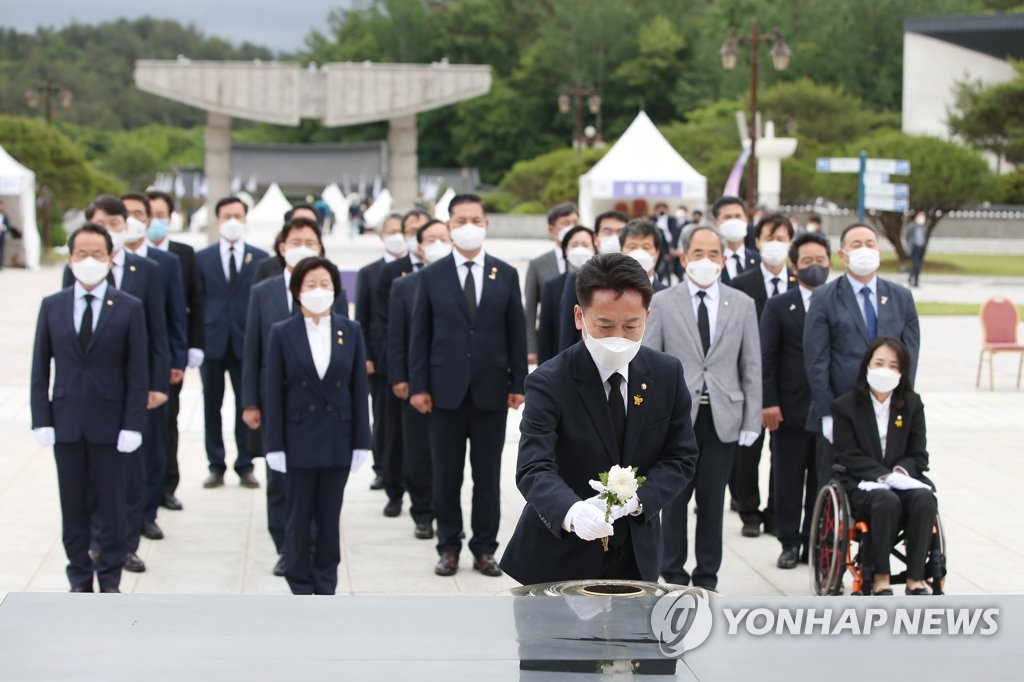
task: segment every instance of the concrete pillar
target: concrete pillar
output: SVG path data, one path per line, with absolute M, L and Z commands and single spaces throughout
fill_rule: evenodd
M 418 194 L 418 165 L 416 115 L 409 115 L 389 120 L 388 144 L 388 187 L 394 199 L 393 210 L 405 212 L 413 208 Z
M 214 207 L 217 201 L 230 194 L 231 144 L 231 118 L 226 115 L 208 112 L 204 139 L 205 147 L 204 169 L 207 186 L 206 204 L 208 217 L 207 232 L 209 243 L 216 243 L 219 237 L 216 227 Z

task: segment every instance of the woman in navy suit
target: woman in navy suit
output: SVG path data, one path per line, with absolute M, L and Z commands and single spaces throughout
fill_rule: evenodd
M 869 520 L 873 578 L 872 594 L 891 595 L 889 556 L 901 528 L 906 534 L 907 560 L 906 594 L 911 595 L 930 594 L 924 579 L 926 561 L 937 510 L 932 483 L 923 473 L 928 470 L 924 409 L 920 396 L 913 391 L 909 377 L 911 362 L 906 346 L 893 337 L 878 337 L 868 348 L 861 362 L 855 389 L 832 402 L 835 448 L 838 463 L 846 468 L 844 483 L 854 508 Z
M 331 307 L 342 289 L 337 268 L 324 257 L 310 257 L 299 262 L 292 273 L 289 287 L 295 300 L 301 303 L 301 313 L 272 326 L 268 339 L 266 381 L 264 388 L 267 466 L 286 475 L 285 575 L 293 594 L 334 595 L 340 556 L 339 522 L 344 488 L 351 471 L 357 470 L 370 454 L 371 443 L 364 341 L 359 324 L 331 311 Z M 316 522 L 317 531 L 310 557 L 310 521 Z

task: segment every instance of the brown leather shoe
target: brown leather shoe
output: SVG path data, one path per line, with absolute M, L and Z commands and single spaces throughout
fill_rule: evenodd
M 458 570 L 459 558 L 459 554 L 458 550 L 452 549 L 447 549 L 442 552 L 439 560 L 434 569 L 435 574 L 442 576 L 453 576 Z
M 260 484 L 257 478 L 251 473 L 247 473 L 243 474 L 240 474 L 240 486 L 250 489 L 256 489 L 260 488 Z
M 492 577 L 499 577 L 503 575 L 493 555 L 486 554 L 484 555 L 475 555 L 474 559 L 473 568 L 484 575 Z
M 118 587 L 104 587 L 106 588 L 101 588 L 100 592 L 103 593 L 120 593 L 120 591 Z
M 145 572 L 146 567 L 142 559 L 135 553 L 128 553 L 125 558 L 123 569 L 130 572 L 140 573 Z
M 224 475 L 219 473 L 210 473 L 203 483 L 203 488 L 207 488 L 207 489 L 220 487 L 224 485 Z

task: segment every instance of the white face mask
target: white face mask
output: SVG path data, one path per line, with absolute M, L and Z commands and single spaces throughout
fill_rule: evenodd
M 475 251 L 482 247 L 486 236 L 486 228 L 471 223 L 452 229 L 451 237 L 455 245 L 463 251 Z
M 123 234 L 125 235 L 125 242 L 130 243 L 144 239 L 146 235 L 147 226 L 141 221 L 133 217 L 129 216 L 126 221 L 126 229 Z
M 615 253 L 621 253 L 621 246 L 617 236 L 607 236 L 599 238 L 598 252 L 602 254 Z
M 93 286 L 101 282 L 107 275 L 110 270 L 110 265 L 108 261 L 104 261 L 98 260 L 92 257 L 88 257 L 82 260 L 72 262 L 70 267 L 75 279 L 85 286 Z
M 228 242 L 233 242 L 237 241 L 243 237 L 245 229 L 245 224 L 239 220 L 232 218 L 220 224 L 219 229 L 219 235 Z
M 696 284 L 700 287 L 705 288 L 710 286 L 720 277 L 722 266 L 707 258 L 704 258 L 699 260 L 687 263 L 685 267 L 686 275 Z
M 451 242 L 435 241 L 423 247 L 425 260 L 429 263 L 433 263 L 451 254 L 453 248 Z
M 284 254 L 284 258 L 287 265 L 292 268 L 296 267 L 299 262 L 306 258 L 319 256 L 319 253 L 305 246 L 299 246 L 287 249 Z
M 335 295 L 333 289 L 329 290 L 327 289 L 317 288 L 300 292 L 300 301 L 302 305 L 312 313 L 317 315 L 322 314 L 331 308 L 335 300 Z
M 419 243 L 415 235 L 405 239 L 407 248 L 409 253 L 415 253 L 418 249 Z
M 735 243 L 744 240 L 747 235 L 747 223 L 740 219 L 733 218 L 725 221 L 718 227 L 720 232 L 727 242 Z
M 871 275 L 877 271 L 880 265 L 880 251 L 867 247 L 861 247 L 848 252 L 848 266 L 851 272 L 857 276 L 867 276 Z
M 405 256 L 408 252 L 408 246 L 404 236 L 400 233 L 395 233 L 384 238 L 383 245 L 386 252 L 394 256 L 399 257 Z
M 894 390 L 900 384 L 901 374 L 889 368 L 868 368 L 866 378 L 868 383 L 871 388 L 880 393 L 888 393 Z
M 579 270 L 588 260 L 594 256 L 593 249 L 582 246 L 578 246 L 569 249 L 566 255 L 566 260 L 574 269 Z
M 109 231 L 113 246 L 113 253 L 115 254 L 123 249 L 129 237 L 125 231 L 117 232 Z
M 584 329 L 586 333 L 583 338 L 585 345 L 597 366 L 607 370 L 617 371 L 627 366 L 638 353 L 642 344 L 642 334 L 641 340 L 635 341 L 621 337 L 594 338 L 590 333 L 584 320 Z
M 648 251 L 641 249 L 635 249 L 625 254 L 635 259 L 641 266 L 648 274 L 655 266 L 655 261 L 653 256 Z
M 763 262 L 769 266 L 776 266 L 784 263 L 788 255 L 790 244 L 787 242 L 771 241 L 761 243 L 760 254 Z
M 566 234 L 571 230 L 573 226 L 566 226 L 559 230 L 557 234 L 556 241 L 559 244 L 561 244 Z

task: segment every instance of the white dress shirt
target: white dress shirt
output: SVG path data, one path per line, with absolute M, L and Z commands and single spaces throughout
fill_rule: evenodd
M 157 249 L 164 252 L 169 252 L 169 245 L 170 241 L 166 236 L 160 244 L 156 244 L 148 239 L 145 242 L 149 247 Z
M 225 280 L 230 281 L 228 261 L 230 250 L 233 246 L 236 274 L 240 273 L 245 246 L 244 240 L 240 239 L 232 244 L 222 238 L 219 243 L 220 247 L 220 253 Z
M 86 291 L 79 281 L 74 283 L 74 318 L 73 322 L 76 334 L 80 332 L 82 321 L 84 315 L 86 303 L 85 296 L 89 294 L 95 297 L 91 303 L 93 317 L 92 322 L 92 331 L 96 329 L 102 309 L 108 286 L 105 279 L 91 291 Z
M 808 311 L 812 296 L 813 290 L 807 288 L 803 286 L 799 286 L 804 308 L 806 313 Z
M 480 302 L 483 288 L 485 255 L 482 248 L 479 253 L 472 259 L 473 267 L 467 268 L 465 264 L 470 260 L 457 250 L 453 250 L 454 260 L 460 284 L 460 288 L 465 288 L 465 283 L 468 268 L 472 273 L 474 278 L 477 306 Z
M 331 316 L 329 313 L 322 316 L 318 322 L 314 322 L 312 317 L 305 317 L 305 323 L 306 331 L 315 368 L 319 377 L 323 379 L 330 363 L 332 349 L 331 344 Z
M 700 301 L 700 297 L 696 294 L 700 291 L 705 291 L 707 294 L 704 299 L 708 314 L 709 321 L 710 339 L 711 343 L 714 344 L 717 317 L 720 295 L 720 285 L 717 281 L 706 289 L 702 289 L 695 284 L 692 280 L 688 279 L 686 281 L 690 295 L 695 317 L 697 318 Z
M 597 366 L 603 385 L 604 392 L 607 400 L 609 396 L 611 388 L 608 382 L 609 377 L 614 373 L 619 374 L 624 378 L 620 385 L 620 391 L 623 400 L 623 404 L 627 406 L 628 413 L 628 399 L 627 401 L 629 368 L 628 365 L 620 369 L 612 370 Z
M 416 256 L 411 250 L 408 254 L 413 267 L 413 272 L 417 271 L 426 265 L 425 261 Z M 482 263 L 482 253 L 480 262 Z
M 726 259 L 726 268 L 731 279 L 736 277 L 741 271 L 737 271 L 737 263 L 735 258 L 733 258 L 734 254 L 737 255 L 744 268 L 746 267 L 745 246 L 741 246 L 736 250 L 734 251 L 726 246 L 724 252 Z
M 886 444 L 890 413 L 891 393 L 884 401 L 880 402 L 869 392 L 873 409 L 875 414 L 876 421 L 883 457 L 886 451 Z
M 125 258 L 125 252 L 123 248 L 115 253 L 111 270 L 114 278 L 114 284 L 117 289 L 121 289 L 124 272 Z
M 124 248 L 134 254 L 144 258 L 148 256 L 148 245 L 146 241 L 143 241 L 138 248 L 133 250 L 126 246 Z
M 860 291 L 866 287 L 870 289 L 870 298 L 876 314 L 876 320 L 878 316 L 878 280 L 877 276 L 873 276 L 871 280 L 865 285 L 858 281 L 848 274 L 846 276 L 853 290 L 857 304 L 860 310 L 863 319 L 866 320 L 863 296 Z
M 765 288 L 768 298 L 772 298 L 773 286 L 772 279 L 778 279 L 778 293 L 783 295 L 788 289 L 788 282 L 787 271 L 784 266 L 778 275 L 773 274 L 763 263 L 759 266 L 765 283 Z
M 555 255 L 559 274 L 565 274 L 567 266 L 564 253 L 562 251 L 561 246 L 556 246 L 554 250 Z
M 389 252 L 385 250 L 383 257 L 385 265 L 386 264 L 390 263 L 398 259 L 400 257 L 395 256 Z

